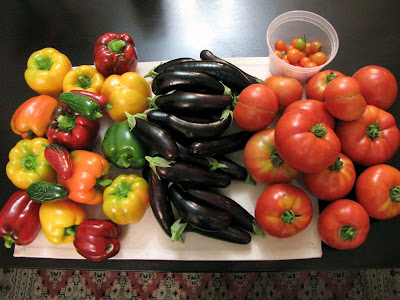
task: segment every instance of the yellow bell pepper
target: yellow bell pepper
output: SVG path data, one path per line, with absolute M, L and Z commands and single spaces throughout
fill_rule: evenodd
M 66 199 L 54 202 L 42 204 L 39 211 L 39 217 L 43 233 L 50 243 L 57 245 L 69 243 L 73 242 L 75 234 L 78 228 L 78 225 L 82 223 L 86 218 L 86 214 L 82 207 L 81 207 L 76 203 L 70 200 Z
M 21 189 L 26 190 L 30 184 L 39 181 L 55 182 L 57 177 L 56 172 L 44 156 L 45 149 L 50 143 L 48 139 L 42 138 L 36 138 L 32 139 L 22 139 L 9 151 L 9 161 L 6 166 L 6 173 L 8 177 L 14 185 Z
M 147 99 L 151 94 L 151 90 L 147 81 L 140 75 L 134 72 L 127 72 L 119 76 L 115 74 L 106 78 L 101 91 L 102 95 L 107 97 L 112 108 L 106 111 L 115 122 L 123 121 L 127 119 L 125 112 L 126 111 L 131 114 L 141 113 L 145 111 L 149 106 Z
M 101 93 L 102 86 L 104 82 L 104 76 L 93 67 L 88 65 L 82 65 L 68 72 L 65 76 L 63 82 L 63 92 L 69 92 L 72 90 L 83 90 L 93 92 L 99 94 Z
M 113 180 L 112 184 L 104 190 L 103 199 L 103 210 L 105 214 L 110 220 L 119 225 L 134 224 L 139 222 L 144 215 L 149 205 L 149 190 L 147 182 L 145 179 L 134 174 L 127 175 L 121 174 Z
M 72 69 L 72 65 L 68 57 L 57 50 L 53 48 L 48 47 L 32 53 L 27 62 L 27 68 L 24 73 L 25 79 L 30 88 L 37 92 L 39 94 L 43 94 L 55 97 L 59 95 L 63 90 L 63 84 L 64 76 Z

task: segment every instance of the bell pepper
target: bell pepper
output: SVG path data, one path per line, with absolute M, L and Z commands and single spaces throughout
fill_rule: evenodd
M 0 211 L 0 236 L 2 236 L 5 241 L 5 247 L 10 248 L 13 243 L 21 246 L 30 244 L 36 237 L 41 227 L 39 217 L 39 211 L 41 204 L 32 201 L 25 190 L 19 190 L 11 196 Z
M 27 62 L 27 68 L 24 73 L 25 79 L 30 88 L 31 88 L 39 94 L 43 94 L 55 97 L 63 91 L 63 81 L 66 74 L 72 69 L 72 65 L 68 57 L 57 50 L 53 48 L 48 47 L 32 53 Z
M 86 96 L 94 100 L 99 104 L 101 111 L 107 110 L 112 108 L 112 107 L 108 102 L 108 98 L 100 94 L 84 90 L 72 90 L 69 92 L 76 94 L 78 94 Z
M 58 104 L 57 100 L 52 97 L 45 95 L 40 95 L 29 99 L 19 106 L 13 115 L 10 123 L 12 131 L 20 136 L 25 139 L 30 139 L 36 137 L 43 137 L 45 133 L 47 126 L 51 119 L 52 112 L 56 108 Z
M 82 65 L 68 72 L 65 76 L 63 82 L 63 92 L 68 92 L 72 90 L 83 90 L 90 91 L 96 93 L 100 93 L 102 86 L 104 82 L 104 76 L 93 67 L 88 65 Z
M 125 174 L 121 174 L 113 180 L 112 184 L 105 189 L 103 197 L 104 200 L 103 205 L 103 210 L 106 216 L 115 223 L 120 225 L 133 224 L 138 223 L 144 215 L 149 205 L 149 190 L 147 181 L 145 179 L 134 174 L 127 175 Z
M 95 219 L 87 219 L 80 224 L 76 233 L 74 241 L 74 245 L 78 253 L 84 257 L 92 261 L 102 261 L 114 256 L 120 251 L 120 243 L 119 238 L 121 235 L 121 231 L 120 227 L 109 220 L 103 219 L 99 220 Z
M 58 143 L 64 145 L 68 150 L 85 149 L 89 149 L 93 148 L 99 132 L 100 124 L 98 120 L 91 121 L 81 116 L 76 114 L 69 108 L 64 109 L 64 108 L 60 106 L 53 111 L 52 119 L 48 125 L 46 132 L 47 137 L 51 143 Z
M 145 157 L 147 149 L 141 140 L 131 131 L 127 120 L 122 122 L 116 122 L 111 125 L 106 132 L 102 144 L 102 149 L 105 156 L 110 162 L 119 168 L 125 169 L 130 168 L 138 169 L 143 168 L 146 163 Z
M 65 180 L 58 176 L 58 183 L 69 189 L 69 194 L 68 198 L 74 201 L 91 205 L 99 204 L 103 199 L 103 187 L 111 184 L 112 180 L 108 178 L 110 169 L 110 165 L 108 161 L 100 155 L 96 153 L 83 150 L 75 150 L 70 153 L 72 160 L 74 171 L 72 177 Z
M 107 97 L 112 108 L 107 111 L 111 118 L 116 122 L 123 121 L 127 119 L 125 111 L 133 115 L 137 113 L 143 113 L 149 106 L 147 99 L 151 93 L 150 87 L 146 80 L 140 75 L 134 72 L 128 72 L 121 75 L 112 75 L 105 79 L 102 89 L 101 94 Z
M 64 179 L 68 179 L 72 176 L 73 172 L 73 167 L 72 160 L 68 151 L 64 145 L 60 144 L 54 143 L 47 146 L 44 154 L 46 159 L 53 167 L 59 176 Z
M 106 77 L 112 74 L 120 75 L 127 72 L 133 72 L 136 70 L 137 60 L 136 48 L 133 39 L 128 34 L 124 33 L 119 34 L 113 33 L 105 33 L 96 40 L 94 47 L 94 62 L 98 71 Z
M 55 245 L 72 243 L 79 224 L 81 224 L 86 217 L 85 210 L 76 203 L 67 199 L 64 200 L 60 200 L 56 202 L 46 203 L 42 204 L 39 211 L 39 216 L 42 229 L 43 232 L 48 241 Z
M 44 153 L 45 149 L 50 143 L 48 139 L 38 137 L 31 140 L 25 139 L 20 140 L 9 152 L 9 161 L 6 166 L 6 173 L 8 177 L 15 186 L 21 189 L 26 190 L 30 184 L 39 181 L 55 182 L 56 178 L 56 173 L 52 166 L 45 158 Z

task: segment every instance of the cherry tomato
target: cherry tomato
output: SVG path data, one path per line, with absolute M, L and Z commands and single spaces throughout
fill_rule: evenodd
M 356 174 L 354 165 L 348 157 L 341 153 L 336 161 L 329 167 L 320 172 L 314 173 L 304 173 L 303 176 L 304 182 L 310 192 L 320 200 L 326 200 L 330 201 L 342 198 L 349 194 L 353 187 L 356 179 Z
M 307 62 L 304 66 L 306 68 L 310 68 L 317 67 L 317 64 L 315 62 L 309 61 L 311 62 Z
M 283 61 L 286 63 L 290 64 L 290 62 L 286 59 L 288 58 L 283 57 L 282 60 Z M 287 57 L 287 56 L 286 55 L 286 57 Z
M 278 102 L 276 97 L 272 90 L 266 86 L 261 84 L 252 84 L 244 89 L 240 94 L 236 105 L 233 111 L 233 116 L 237 125 L 244 130 L 249 131 L 257 131 L 265 128 L 273 122 L 278 111 Z
M 347 76 L 344 76 L 333 79 L 325 88 L 323 95 L 324 101 L 325 106 L 330 113 L 336 118 L 340 120 L 349 121 L 355 120 L 362 116 L 365 111 L 366 107 L 366 103 L 361 93 L 360 87 L 358 83 L 354 78 Z
M 400 214 L 400 171 L 392 166 L 384 164 L 378 164 L 368 168 L 361 173 L 358 178 L 356 184 L 356 194 L 358 202 L 366 209 L 370 217 L 377 219 L 387 219 L 395 217 Z
M 327 60 L 327 59 L 326 55 L 322 52 L 317 52 L 312 56 L 311 61 L 315 62 L 318 65 L 320 65 L 324 64 Z
M 365 112 L 361 117 L 353 121 L 339 121 L 336 127 L 336 132 L 341 142 L 342 150 L 353 162 L 366 166 L 383 163 L 392 158 L 399 148 L 400 142 L 400 132 L 396 125 L 393 115 L 373 105 L 367 105 Z
M 305 47 L 304 51 L 307 55 L 308 57 L 311 53 L 311 43 L 306 43 L 306 47 Z
M 307 57 L 307 55 L 304 51 L 300 51 L 300 60 L 305 57 Z
M 300 60 L 300 66 L 304 67 L 306 63 L 311 62 L 311 59 L 309 57 L 305 56 L 306 57 L 302 57 Z
M 298 38 L 294 38 L 294 40 L 293 38 L 290 44 L 291 46 L 295 47 L 295 46 L 297 39 Z
M 275 145 L 281 157 L 288 165 L 297 170 L 304 173 L 313 173 L 321 171 L 327 168 L 335 162 L 340 152 L 340 142 L 333 130 L 326 123 L 319 123 L 306 110 L 298 109 L 284 114 L 278 121 L 275 130 Z
M 289 62 L 293 64 L 299 62 L 301 55 L 299 50 L 295 48 L 291 49 L 287 52 L 287 58 L 289 61 Z
M 314 41 L 313 43 L 312 41 L 310 48 L 310 52 L 313 54 L 322 50 L 322 44 L 318 41 Z
M 288 45 L 286 48 L 285 52 L 288 53 L 289 50 L 294 49 L 296 48 L 292 45 Z
M 365 242 L 370 228 L 370 220 L 368 214 L 361 204 L 355 201 L 347 199 L 341 199 L 332 202 L 323 210 L 319 217 L 318 224 L 318 230 L 321 238 L 324 243 L 331 247 L 342 250 L 349 249 L 353 249 L 358 247 Z
M 270 76 L 265 80 L 263 84 L 272 89 L 277 98 L 279 104 L 279 108 L 282 110 L 287 107 L 291 103 L 301 99 L 303 94 L 303 89 L 300 83 L 296 79 L 292 78 L 285 77 L 279 76 Z
M 272 128 L 267 128 L 256 133 L 249 139 L 244 149 L 244 153 L 243 154 L 245 167 L 249 174 L 256 182 L 269 184 L 278 183 L 288 183 L 294 179 L 298 175 L 298 171 L 285 164 L 279 155 L 275 147 L 274 140 L 274 136 L 275 130 Z
M 308 195 L 299 188 L 289 184 L 281 183 L 283 184 L 276 184 L 269 187 L 261 194 L 257 201 L 255 211 L 255 217 L 259 227 L 274 237 L 285 238 L 293 236 L 305 229 L 311 221 L 313 213 L 312 203 Z
M 341 76 L 345 76 L 341 72 L 333 70 L 324 70 L 312 76 L 310 80 L 308 82 L 306 88 L 306 94 L 307 98 L 323 101 L 323 93 L 328 83 L 332 81 L 334 79 Z
M 370 65 L 362 68 L 357 71 L 353 76 L 360 84 L 361 92 L 367 103 L 368 104 L 374 105 L 382 109 L 387 110 L 393 103 L 396 99 L 398 91 L 396 79 L 392 73 L 388 69 L 378 66 Z
M 306 44 L 307 42 L 305 36 L 302 37 L 297 39 L 296 39 L 294 43 L 294 47 L 299 50 L 302 51 L 306 48 Z
M 273 52 L 280 58 L 284 57 L 283 56 L 281 52 L 282 51 L 276 50 Z
M 282 40 L 277 40 L 279 41 L 276 41 L 274 46 L 275 48 L 275 50 L 281 51 L 285 51 L 286 49 L 286 42 Z

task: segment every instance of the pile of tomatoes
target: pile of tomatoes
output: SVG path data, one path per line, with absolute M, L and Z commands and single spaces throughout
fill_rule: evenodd
M 318 228 L 322 241 L 333 248 L 342 249 L 350 249 L 358 247 L 366 240 L 370 227 L 370 218 L 381 219 L 390 219 L 400 214 L 400 171 L 387 163 L 397 152 L 400 144 L 400 133 L 393 115 L 386 110 L 396 101 L 398 89 L 396 79 L 390 71 L 382 67 L 370 65 L 360 69 L 352 76 L 346 76 L 339 71 L 327 70 L 319 72 L 310 79 L 305 88 L 307 99 L 302 101 L 303 89 L 296 79 L 276 76 L 268 77 L 263 84 L 250 85 L 240 94 L 234 110 L 235 121 L 240 128 L 255 132 L 246 145 L 244 151 L 244 161 L 246 169 L 256 182 L 270 184 L 257 200 L 255 215 L 258 225 L 270 235 L 283 238 L 292 236 L 305 229 L 312 219 L 312 203 L 306 192 L 289 183 L 301 173 L 307 191 L 322 201 L 330 202 L 321 212 L 318 222 Z M 357 175 L 355 166 L 360 166 L 363 171 Z M 354 191 L 357 199 L 347 199 Z

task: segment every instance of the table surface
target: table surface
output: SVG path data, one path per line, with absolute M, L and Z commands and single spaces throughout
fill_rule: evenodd
M 2 97 L 1 122 L 0 130 L 4 145 L 0 149 L 0 164 L 3 168 L 0 181 L 1 198 L 0 208 L 16 189 L 7 178 L 5 170 L 9 151 L 20 138 L 10 130 L 9 122 L 13 113 L 20 104 L 36 94 L 26 84 L 23 76 L 30 53 L 45 47 L 53 47 L 66 54 L 74 65 L 89 64 L 93 62 L 92 51 L 95 39 L 105 32 L 128 33 L 133 37 L 137 46 L 139 61 L 163 61 L 180 57 L 198 57 L 201 50 L 208 49 L 221 57 L 256 57 L 269 56 L 265 38 L 269 23 L 279 14 L 292 10 L 308 10 L 323 16 L 335 27 L 340 41 L 338 54 L 329 67 L 351 76 L 357 70 L 363 66 L 373 64 L 389 68 L 398 80 L 400 76 L 400 62 L 398 54 L 400 47 L 397 1 L 385 1 L 383 5 L 377 1 L 283 1 L 247 0 L 237 1 L 149 1 L 96 1 L 88 5 L 86 1 L 23 1 L 7 0 L 1 2 L 1 30 L 2 42 L 0 59 L 3 70 L 0 75 Z M 367 241 L 357 249 L 349 251 L 339 251 L 323 245 L 323 257 L 319 259 L 278 261 L 210 262 L 152 261 L 136 260 L 122 261 L 112 260 L 96 263 L 85 260 L 65 260 L 14 258 L 11 250 L 0 246 L 0 267 L 96 269 L 123 270 L 143 270 L 181 272 L 227 272 L 250 271 L 315 270 L 362 268 L 385 268 L 400 267 L 400 242 L 393 234 L 400 225 L 400 217 L 384 221 L 371 220 L 371 228 Z M 399 98 L 389 110 L 398 119 L 400 112 L 400 103 Z M 400 167 L 400 150 L 388 163 Z

